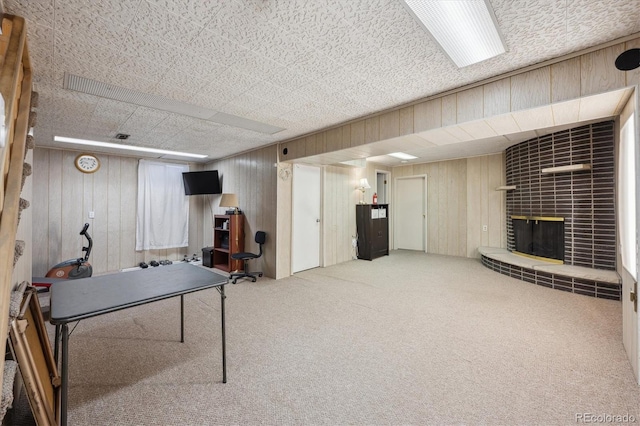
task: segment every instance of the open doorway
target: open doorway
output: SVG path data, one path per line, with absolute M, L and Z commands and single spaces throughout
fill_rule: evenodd
M 377 196 L 377 204 L 388 204 L 390 199 L 389 186 L 390 172 L 381 170 L 376 170 L 376 186 L 374 191 Z

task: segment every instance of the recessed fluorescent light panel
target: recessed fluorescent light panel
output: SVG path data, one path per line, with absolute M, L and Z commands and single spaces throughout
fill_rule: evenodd
M 500 55 L 506 51 L 493 11 L 488 0 L 404 0 L 409 11 L 420 21 L 455 64 L 460 68 Z
M 54 136 L 54 141 L 59 142 L 80 145 L 84 145 L 125 150 L 153 153 L 167 155 L 189 157 L 202 159 L 207 157 L 207 155 L 196 154 L 159 149 L 133 146 L 104 142 L 79 139 L 58 136 Z
M 408 154 L 401 152 L 397 152 L 388 154 L 390 156 L 401 159 L 402 160 L 410 160 L 418 158 L 418 157 Z

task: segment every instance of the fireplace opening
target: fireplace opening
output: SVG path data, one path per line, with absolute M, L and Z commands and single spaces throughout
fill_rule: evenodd
M 563 263 L 564 259 L 564 218 L 560 217 L 528 216 L 512 216 L 512 221 L 515 244 L 515 253 L 517 253 L 553 261 L 557 263 Z

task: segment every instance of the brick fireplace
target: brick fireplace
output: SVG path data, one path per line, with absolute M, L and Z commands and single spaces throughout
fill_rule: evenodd
M 506 151 L 506 188 L 511 188 L 506 193 L 507 233 L 507 249 L 480 247 L 482 263 L 489 268 L 506 275 L 539 285 L 595 297 L 620 300 L 621 290 L 620 278 L 616 272 L 615 170 L 614 158 L 615 140 L 615 124 L 613 120 L 578 127 L 529 140 L 510 147 Z M 557 222 L 556 228 L 562 228 L 561 236 L 552 232 L 533 228 L 537 219 L 550 219 Z M 562 238 L 562 242 L 553 243 L 563 248 L 550 256 L 537 256 L 536 251 L 549 254 L 556 250 L 549 243 L 548 238 Z M 522 257 L 513 253 L 524 248 L 533 250 L 533 256 Z M 531 233 L 525 243 L 515 236 Z M 555 263 L 548 260 L 555 257 Z
M 506 185 L 515 185 L 517 189 L 507 192 L 506 204 L 507 210 L 507 249 L 515 250 L 514 231 L 511 216 L 559 217 L 564 219 L 564 264 L 601 269 L 615 270 L 616 262 L 615 179 L 614 156 L 614 121 L 607 121 L 579 127 L 529 140 L 508 148 L 506 152 Z M 542 169 L 576 164 L 590 164 L 590 170 L 571 172 L 543 174 Z

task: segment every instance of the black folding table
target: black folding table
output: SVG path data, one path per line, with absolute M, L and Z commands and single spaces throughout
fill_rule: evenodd
M 223 383 L 226 383 L 225 312 L 224 307 L 225 298 L 224 287 L 228 282 L 228 277 L 189 263 L 176 263 L 137 271 L 123 272 L 75 280 L 66 280 L 54 283 L 51 287 L 50 312 L 50 322 L 56 326 L 54 353 L 56 364 L 58 360 L 61 340 L 61 357 L 60 424 L 64 426 L 67 422 L 68 368 L 68 358 L 69 323 L 173 297 L 180 296 L 181 321 L 181 342 L 184 342 L 184 295 L 189 293 L 216 287 L 221 298 L 222 355 Z

